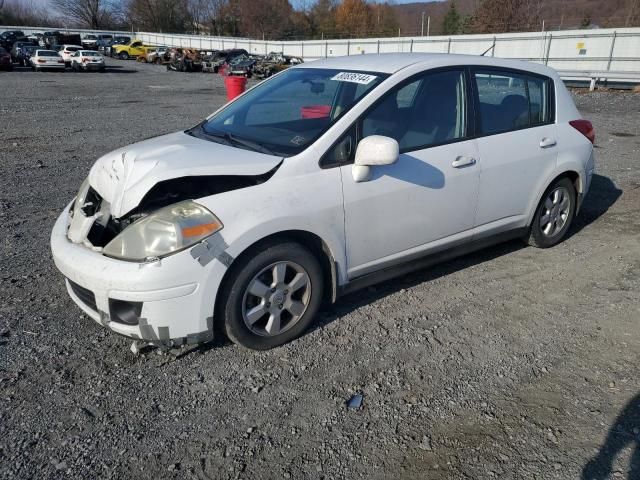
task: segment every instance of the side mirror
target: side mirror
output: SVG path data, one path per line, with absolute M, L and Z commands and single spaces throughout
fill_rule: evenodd
M 355 182 L 364 182 L 370 180 L 371 166 L 391 165 L 397 161 L 399 156 L 399 147 L 398 143 L 395 139 L 385 136 L 374 135 L 363 138 L 358 144 L 355 155 L 355 162 L 352 168 L 352 174 Z

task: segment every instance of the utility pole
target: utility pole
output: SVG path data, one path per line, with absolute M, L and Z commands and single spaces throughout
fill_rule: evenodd
M 428 16 L 427 23 L 427 36 L 430 36 L 430 16 Z
M 424 36 L 424 23 L 425 13 L 423 10 L 421 17 L 421 36 Z

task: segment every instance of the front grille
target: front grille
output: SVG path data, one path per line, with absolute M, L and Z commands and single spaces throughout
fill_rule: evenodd
M 83 304 L 84 304 L 92 310 L 96 312 L 98 311 L 96 303 L 95 294 L 91 291 L 75 283 L 70 280 L 68 280 L 70 286 L 75 295 L 80 299 Z

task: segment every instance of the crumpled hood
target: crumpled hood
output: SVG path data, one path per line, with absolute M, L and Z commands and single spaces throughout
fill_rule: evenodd
M 136 207 L 151 188 L 159 182 L 170 179 L 191 176 L 233 175 L 246 176 L 261 175 L 276 167 L 282 161 L 281 157 L 273 156 L 199 139 L 181 132 L 177 132 L 136 143 L 111 152 L 97 160 L 91 169 L 89 175 L 89 183 L 111 206 L 111 213 L 115 218 L 119 218 Z

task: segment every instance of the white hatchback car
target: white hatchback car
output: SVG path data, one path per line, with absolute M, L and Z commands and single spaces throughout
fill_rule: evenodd
M 105 72 L 106 68 L 104 57 L 98 52 L 91 50 L 79 50 L 71 55 L 71 67 L 73 71 L 94 71 Z
M 83 50 L 83 46 L 71 45 L 63 45 L 58 52 L 63 59 L 66 65 L 67 66 L 71 66 L 71 58 L 74 53 L 78 51 Z
M 471 56 L 428 54 L 388 54 L 333 58 L 295 66 L 255 86 L 193 128 L 130 145 L 105 155 L 96 162 L 76 197 L 57 220 L 50 239 L 55 263 L 66 278 L 69 295 L 90 317 L 119 334 L 164 347 L 207 341 L 218 324 L 233 341 L 251 349 L 266 349 L 288 342 L 308 329 L 323 300 L 332 301 L 345 292 L 510 238 L 521 237 L 537 247 L 551 247 L 563 239 L 590 185 L 594 169 L 593 127 L 582 119 L 562 81 L 552 69 L 538 64 Z

